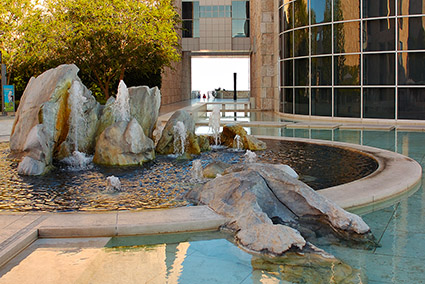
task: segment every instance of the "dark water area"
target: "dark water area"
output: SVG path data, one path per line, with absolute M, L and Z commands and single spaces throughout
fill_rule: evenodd
M 17 173 L 17 161 L 8 158 L 9 151 L 7 143 L 0 143 L 0 211 L 18 211 L 22 212 L 33 211 L 63 212 L 78 211 L 135 210 L 157 208 L 169 208 L 189 205 L 182 196 L 194 185 L 191 181 L 191 173 L 192 161 L 181 161 L 165 156 L 158 156 L 154 161 L 147 163 L 140 167 L 103 167 L 94 165 L 89 169 L 76 171 L 59 162 L 55 164 L 55 168 L 46 175 L 37 177 L 21 176 Z M 258 160 L 262 162 L 289 164 L 300 175 L 300 179 L 316 190 L 356 180 L 373 172 L 377 167 L 377 163 L 370 157 L 342 149 L 304 143 L 283 141 L 267 141 L 269 149 L 265 151 L 257 152 Z M 225 150 L 219 150 L 204 153 L 195 159 L 201 159 L 203 168 L 212 161 L 220 161 L 232 164 L 243 162 L 244 153 Z M 106 189 L 106 178 L 113 175 L 120 178 L 122 191 L 118 192 Z

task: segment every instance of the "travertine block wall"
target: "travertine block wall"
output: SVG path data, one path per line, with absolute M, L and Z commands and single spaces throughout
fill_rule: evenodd
M 278 60 L 278 46 L 275 22 L 277 16 L 275 13 L 278 1 L 268 0 L 252 0 L 250 3 L 251 26 L 251 97 L 255 97 L 255 105 L 257 109 L 268 110 L 278 110 L 279 101 L 278 96 L 278 68 L 277 64 Z
M 178 102 L 190 99 L 191 87 L 191 52 L 186 51 L 182 52 L 182 56 L 181 61 L 173 64 L 173 68 L 166 68 L 162 75 L 161 98 L 161 105 L 164 105 Z

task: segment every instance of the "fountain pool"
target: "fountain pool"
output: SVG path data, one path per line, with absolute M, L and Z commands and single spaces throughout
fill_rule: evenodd
M 183 199 L 183 195 L 193 186 L 191 173 L 192 161 L 185 161 L 165 156 L 158 156 L 156 160 L 145 164 L 141 167 L 104 167 L 93 164 L 83 170 L 77 170 L 64 163 L 56 163 L 56 168 L 47 175 L 37 177 L 21 176 L 17 173 L 15 161 L 7 159 L 8 147 L 6 143 L 0 143 L 0 168 L 3 178 L 0 182 L 0 210 L 15 211 L 47 211 L 56 212 L 81 211 L 130 210 L 187 206 L 188 202 Z M 366 155 L 344 149 L 298 142 L 280 141 L 267 141 L 269 150 L 257 152 L 259 162 L 280 163 L 290 165 L 299 174 L 301 179 L 313 188 L 317 190 L 349 182 L 366 176 L 376 170 L 377 164 L 372 158 Z M 244 153 L 223 149 L 218 149 L 214 151 L 203 153 L 198 157 L 203 167 L 213 161 L 220 161 L 232 164 L 244 161 Z M 121 191 L 107 190 L 106 178 L 113 175 L 119 177 L 121 184 Z

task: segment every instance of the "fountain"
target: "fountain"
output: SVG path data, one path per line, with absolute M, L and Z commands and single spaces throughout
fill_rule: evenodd
M 119 121 L 129 121 L 130 119 L 130 111 L 129 96 L 129 92 L 127 87 L 124 82 L 124 81 L 121 80 L 118 87 L 118 91 L 114 105 L 114 111 L 118 122 Z
M 240 135 L 235 135 L 233 142 L 233 149 L 236 151 L 242 151 L 243 149 L 243 143 L 242 143 Z
M 249 150 L 248 149 L 244 155 L 244 163 L 248 164 L 255 163 L 257 161 L 257 157 L 256 153 L 253 152 Z
M 106 190 L 109 191 L 120 191 L 122 190 L 121 185 L 120 179 L 119 178 L 112 175 L 113 176 L 108 176 L 106 179 L 107 183 Z
M 203 171 L 202 164 L 202 163 L 200 159 L 199 159 L 192 161 L 191 176 L 191 182 L 198 183 L 203 181 L 203 176 L 202 169 Z
M 185 145 L 187 136 L 185 124 L 182 121 L 178 121 L 174 127 L 173 126 L 174 134 L 174 154 L 178 154 L 183 155 L 185 152 Z
M 211 130 L 212 131 L 215 143 L 215 145 L 213 146 L 217 147 L 219 146 L 221 142 L 220 139 L 220 106 L 218 105 L 214 105 L 213 108 L 212 112 L 209 119 L 209 127 Z

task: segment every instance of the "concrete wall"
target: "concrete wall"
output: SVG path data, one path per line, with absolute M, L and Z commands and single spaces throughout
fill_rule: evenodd
M 279 100 L 278 95 L 278 48 L 277 23 L 278 19 L 277 14 L 277 6 L 279 1 L 267 0 L 250 0 L 251 26 L 251 98 L 255 98 L 255 106 L 257 109 L 278 111 Z

